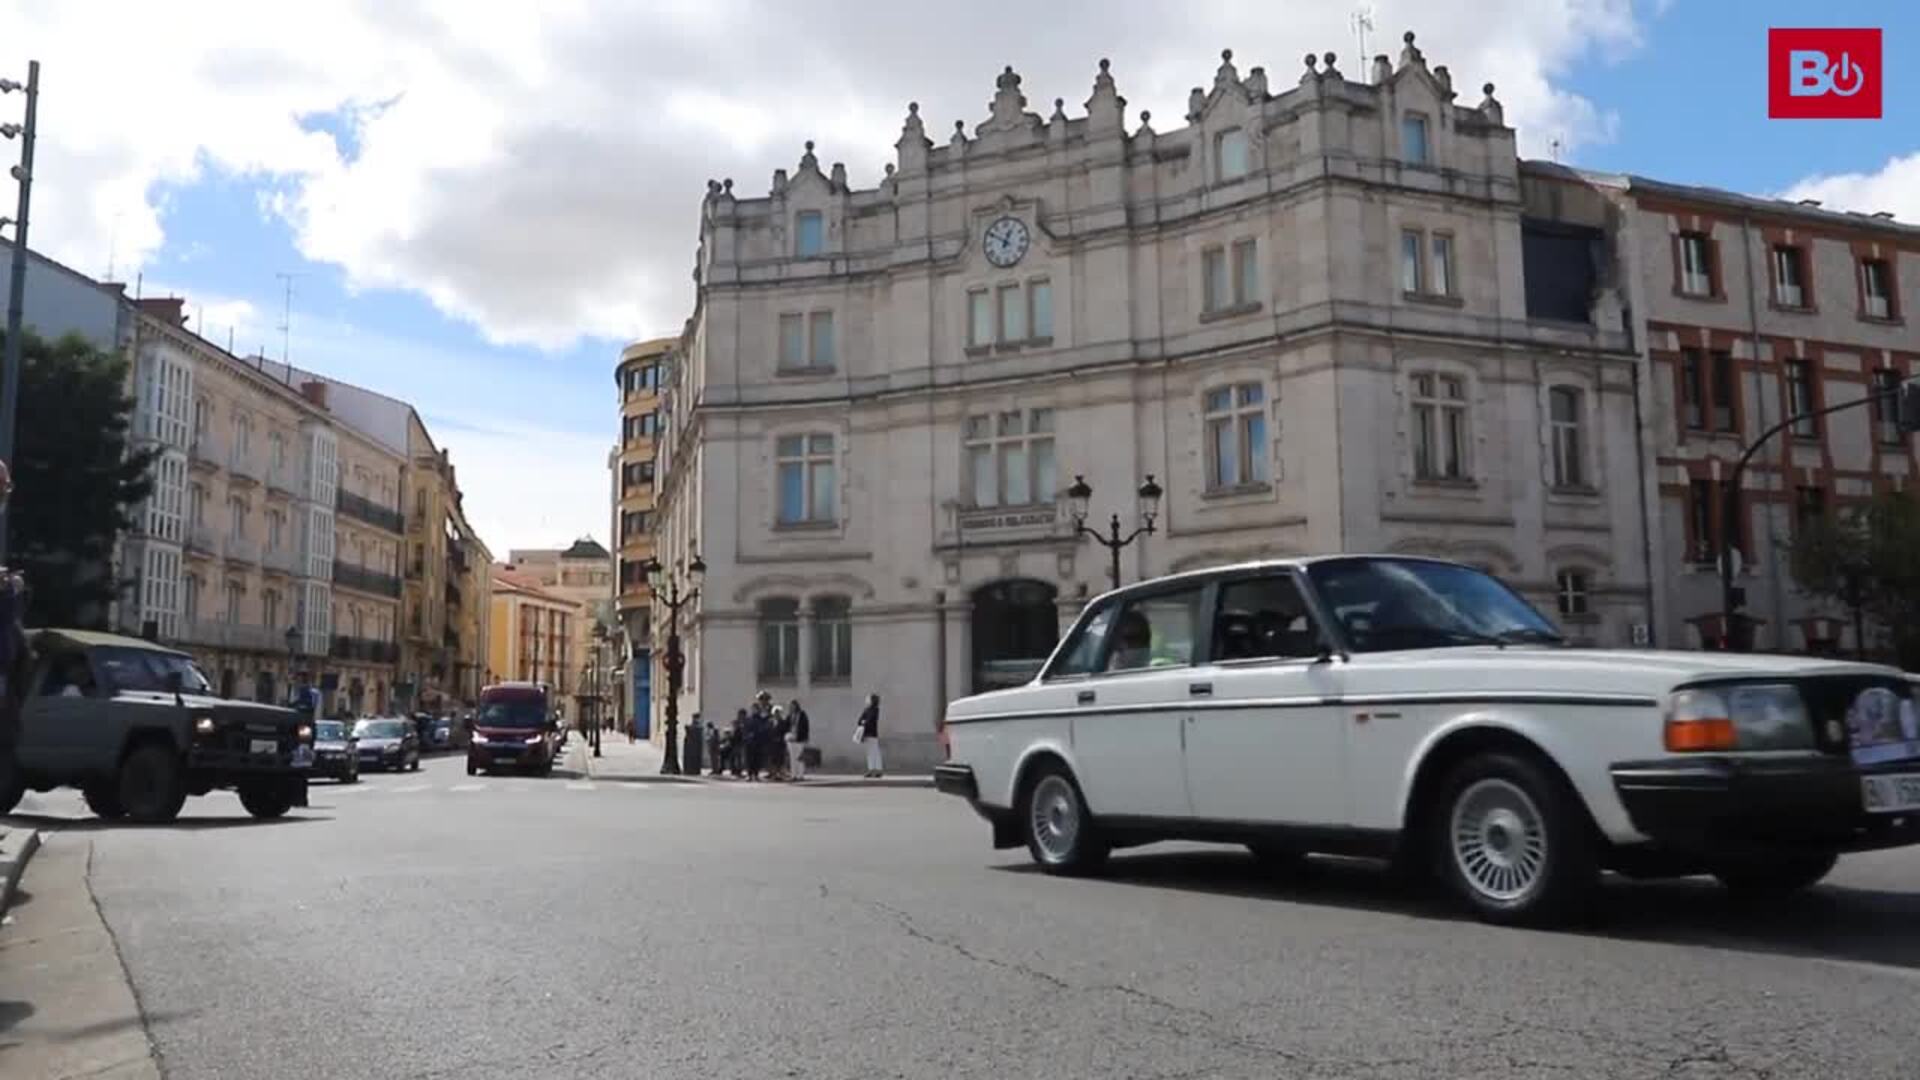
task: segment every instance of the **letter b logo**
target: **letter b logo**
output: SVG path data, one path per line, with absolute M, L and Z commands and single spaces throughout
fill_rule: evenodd
M 1780 119 L 1879 119 L 1882 113 L 1880 29 L 1773 29 L 1769 30 L 1769 117 Z

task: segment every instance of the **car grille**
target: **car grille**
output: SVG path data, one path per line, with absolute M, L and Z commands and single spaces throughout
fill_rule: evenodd
M 1862 693 L 1871 689 L 1885 689 L 1902 699 L 1912 692 L 1908 683 L 1895 678 L 1853 675 L 1806 676 L 1796 680 L 1815 726 L 1816 745 L 1824 752 L 1838 754 L 1849 753 L 1854 741 L 1849 726 L 1849 709 Z M 1830 721 L 1837 723 L 1838 740 L 1833 739 Z

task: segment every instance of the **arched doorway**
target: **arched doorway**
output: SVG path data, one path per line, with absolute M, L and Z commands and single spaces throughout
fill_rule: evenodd
M 1058 640 L 1057 588 L 1045 582 L 1028 579 L 1015 579 L 985 585 L 972 594 L 971 631 L 972 653 L 972 693 L 1018 685 L 1030 680 L 1051 652 Z

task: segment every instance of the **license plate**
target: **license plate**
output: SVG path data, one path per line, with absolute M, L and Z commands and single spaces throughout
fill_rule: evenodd
M 1863 776 L 1863 805 L 1868 812 L 1881 813 L 1901 812 L 1920 809 L 1920 774 Z
M 278 752 L 278 741 L 271 739 L 251 739 L 250 744 L 250 752 L 254 754 L 273 754 Z

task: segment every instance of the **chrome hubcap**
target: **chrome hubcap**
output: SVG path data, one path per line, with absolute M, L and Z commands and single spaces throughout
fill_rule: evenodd
M 1077 798 L 1069 782 L 1057 775 L 1049 775 L 1041 780 L 1034 790 L 1031 805 L 1030 831 L 1043 856 L 1050 862 L 1064 861 L 1072 855 L 1080 825 L 1080 811 Z
M 1451 851 L 1457 867 L 1472 889 L 1490 899 L 1506 902 L 1521 899 L 1539 884 L 1546 861 L 1548 846 L 1542 815 L 1527 793 L 1512 782 L 1502 779 L 1483 779 L 1469 786 L 1455 802 L 1451 823 Z

